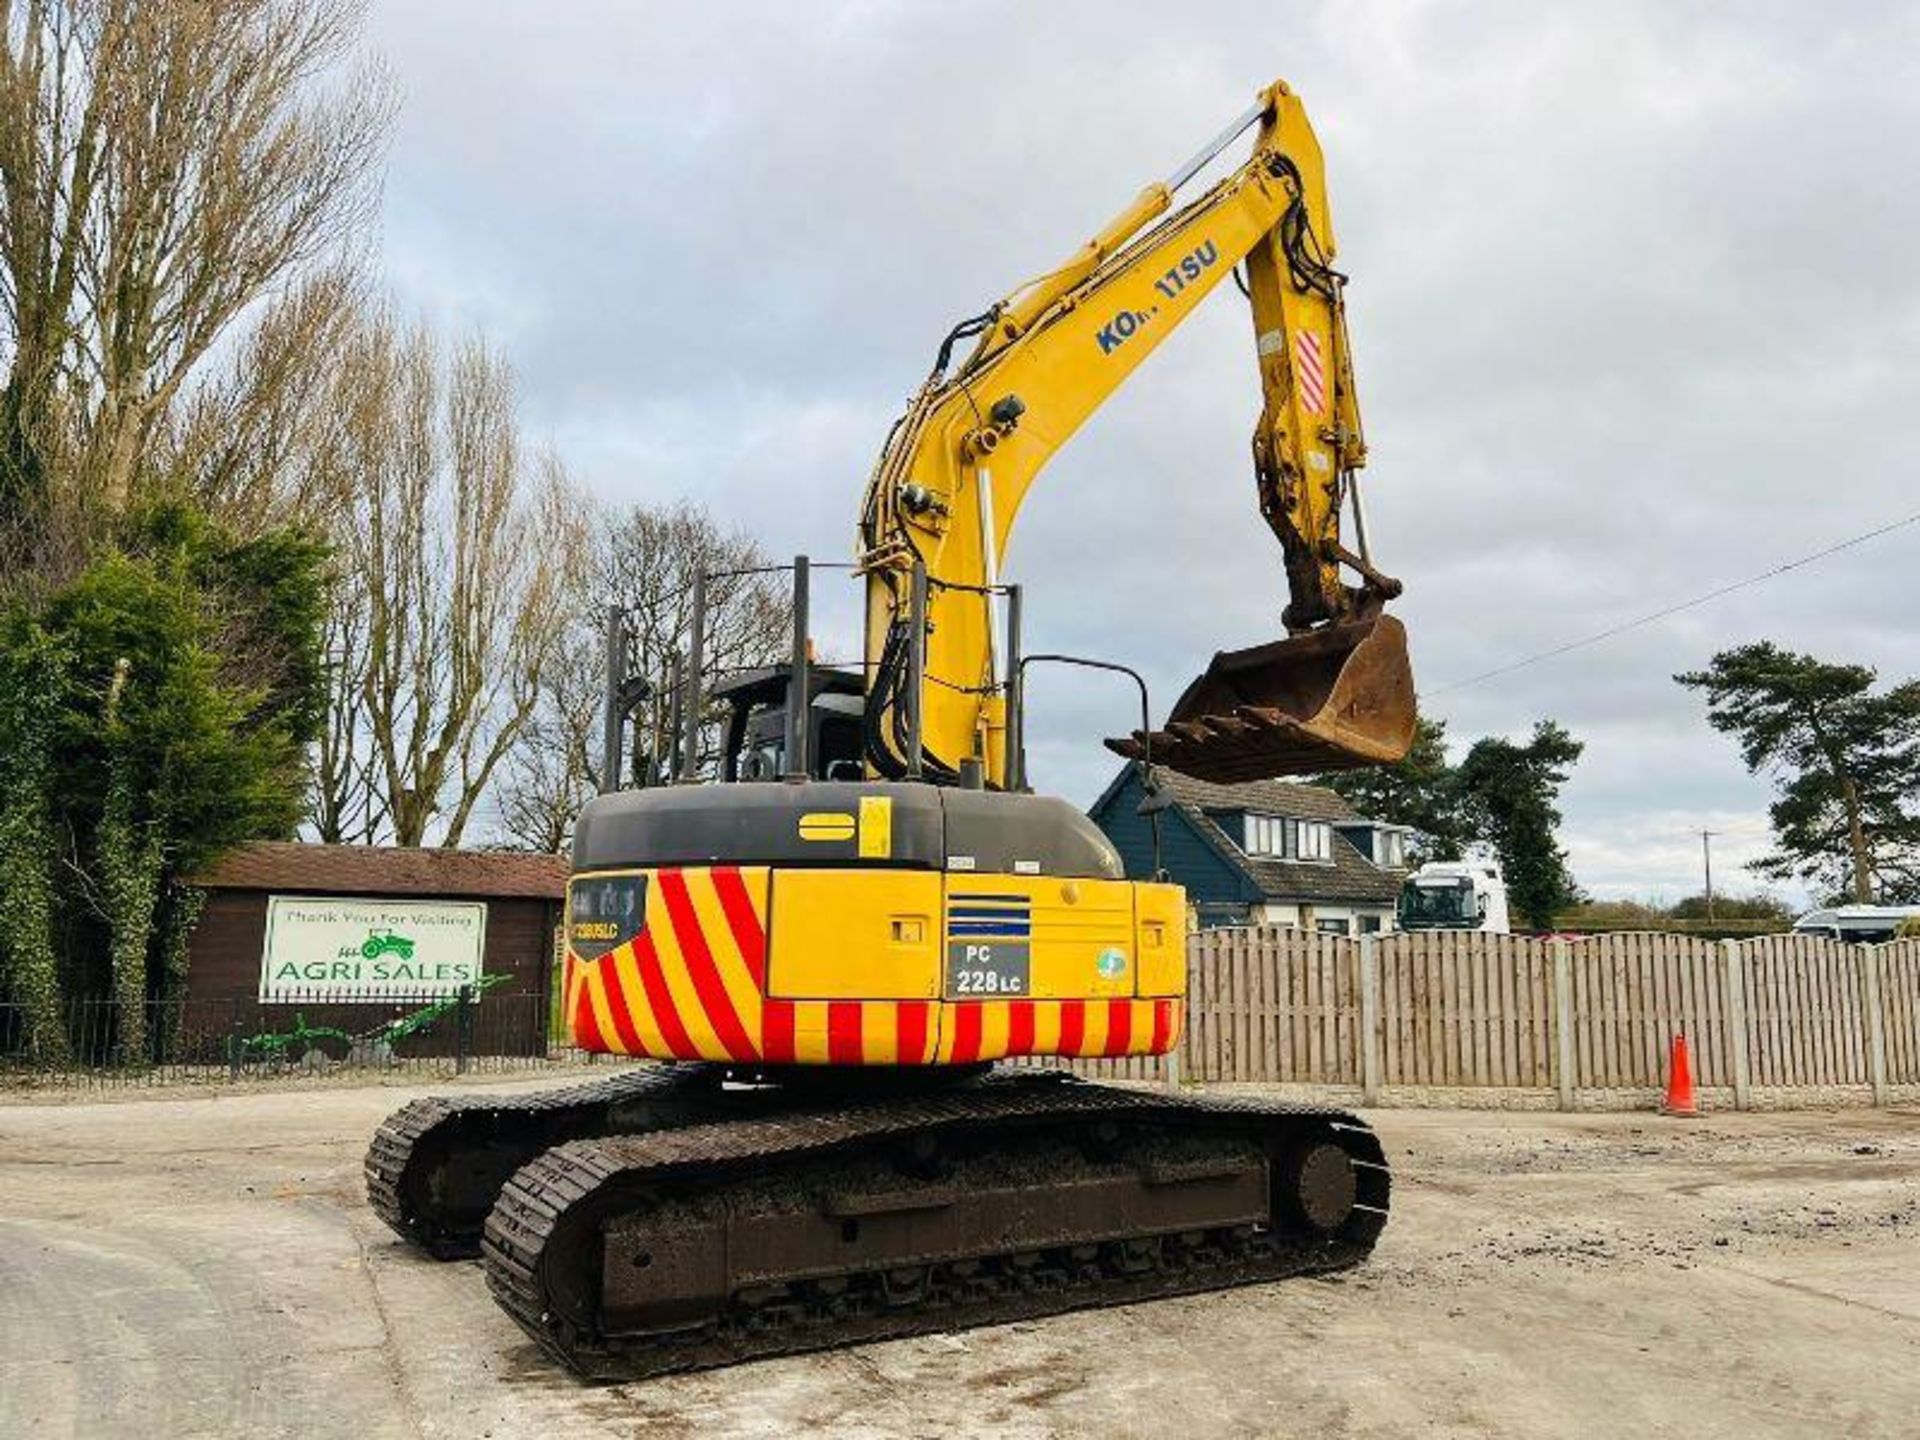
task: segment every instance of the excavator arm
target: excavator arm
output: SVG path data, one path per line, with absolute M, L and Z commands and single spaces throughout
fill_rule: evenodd
M 954 779 L 963 758 L 978 757 L 990 783 L 1004 782 L 1009 761 L 999 563 L 1020 508 L 1043 466 L 1166 337 L 1229 275 L 1248 293 L 1264 401 L 1252 444 L 1260 510 L 1280 540 L 1289 593 L 1286 642 L 1221 655 L 1175 708 L 1166 730 L 1110 744 L 1207 778 L 1236 779 L 1398 759 L 1412 736 L 1412 697 L 1402 632 L 1379 609 L 1400 587 L 1372 568 L 1358 523 L 1355 552 L 1343 546 L 1340 520 L 1365 457 L 1319 147 L 1296 95 L 1277 83 L 1240 119 L 1166 182 L 1152 185 L 1076 254 L 948 335 L 930 375 L 891 432 L 867 486 L 861 514 L 861 567 L 867 580 L 867 758 L 877 774 L 894 778 L 917 766 L 932 780 Z M 1172 194 L 1238 135 L 1258 126 L 1252 157 L 1177 212 Z M 956 367 L 955 349 L 966 340 L 973 348 Z

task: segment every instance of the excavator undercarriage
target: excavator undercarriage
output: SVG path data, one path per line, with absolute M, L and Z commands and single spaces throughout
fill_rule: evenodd
M 1272 1103 L 1205 1100 L 1081 1082 L 1046 1071 L 968 1075 L 868 1091 L 730 1078 L 718 1067 L 674 1066 L 508 1103 L 424 1101 L 389 1120 L 368 1160 L 369 1188 L 383 1217 L 442 1256 L 471 1252 L 476 1205 L 492 1178 L 448 1184 L 445 1143 L 456 1133 L 490 1138 L 494 1160 L 522 1157 L 484 1219 L 484 1265 L 494 1297 L 544 1349 L 580 1375 L 605 1380 L 636 1378 L 884 1338 L 1007 1321 L 1345 1268 L 1367 1256 L 1386 1221 L 1390 1178 L 1377 1139 L 1359 1119 L 1337 1111 Z

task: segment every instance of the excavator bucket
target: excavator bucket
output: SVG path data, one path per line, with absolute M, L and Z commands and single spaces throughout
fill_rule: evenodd
M 1109 748 L 1128 758 L 1143 759 L 1204 781 L 1229 783 L 1398 762 L 1411 747 L 1416 721 L 1415 697 L 1404 628 L 1396 618 L 1378 614 L 1270 644 L 1216 655 L 1209 669 L 1181 695 L 1163 729 L 1105 741 Z

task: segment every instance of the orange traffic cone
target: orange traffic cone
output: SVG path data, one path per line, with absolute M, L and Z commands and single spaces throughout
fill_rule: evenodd
M 1665 1098 L 1660 1107 L 1661 1114 L 1685 1118 L 1698 1117 L 1701 1113 L 1696 1102 L 1687 1041 L 1683 1031 L 1674 1035 L 1670 1055 L 1669 1079 Z

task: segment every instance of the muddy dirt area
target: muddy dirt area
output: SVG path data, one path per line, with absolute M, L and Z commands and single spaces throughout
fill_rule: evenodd
M 362 1088 L 62 1105 L 0 1103 L 0 1436 L 513 1436 L 1073 1434 L 1149 1435 L 1914 1436 L 1920 1421 L 1920 1110 L 1718 1114 L 1690 1123 L 1640 1115 L 1373 1111 L 1396 1171 L 1395 1215 L 1372 1263 L 1346 1275 L 773 1362 L 631 1386 L 587 1387 L 553 1371 L 489 1300 L 476 1264 L 437 1265 L 402 1247 L 365 1208 L 359 1158 L 373 1126 L 413 1090 Z

